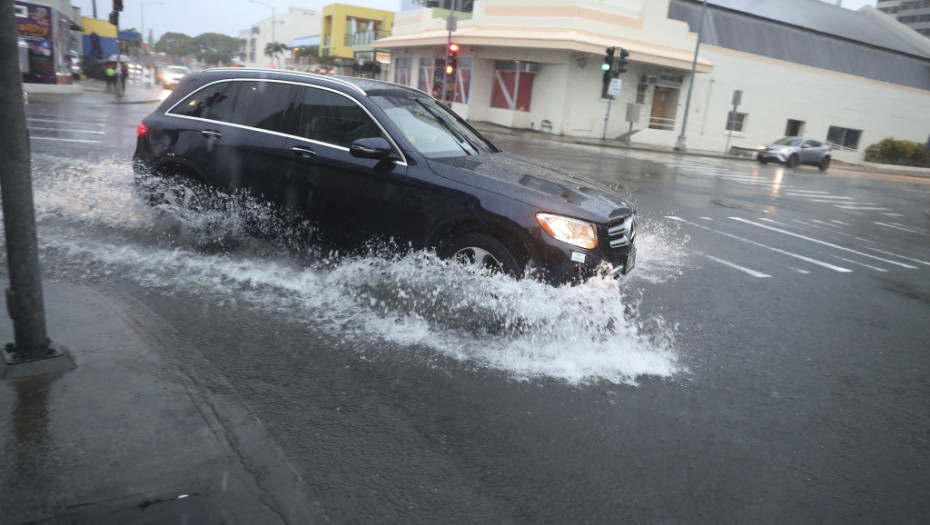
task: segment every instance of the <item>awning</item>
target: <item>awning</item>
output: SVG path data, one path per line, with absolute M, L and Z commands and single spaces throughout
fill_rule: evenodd
M 453 40 L 461 46 L 503 47 L 531 49 L 544 49 L 567 50 L 588 53 L 599 56 L 604 54 L 606 48 L 620 46 L 630 52 L 629 61 L 640 62 L 690 71 L 693 58 L 693 50 L 682 50 L 635 41 L 622 41 L 616 38 L 574 30 L 542 29 L 520 29 L 468 26 L 461 26 L 453 35 Z M 391 50 L 406 48 L 439 46 L 443 47 L 447 44 L 449 35 L 446 30 L 431 30 L 417 33 L 392 36 L 372 42 L 372 48 Z M 699 56 L 696 70 L 701 73 L 711 73 L 714 65 Z
M 321 41 L 321 36 L 311 36 L 309 37 L 304 37 L 292 40 L 290 42 L 288 45 L 289 48 L 307 47 L 314 46 L 319 46 Z

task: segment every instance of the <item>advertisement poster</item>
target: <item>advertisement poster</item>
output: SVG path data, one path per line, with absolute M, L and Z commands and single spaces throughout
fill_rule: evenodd
M 28 48 L 28 66 L 23 64 L 24 82 L 31 83 L 58 84 L 60 77 L 65 78 L 60 73 L 69 71 L 65 59 L 69 23 L 67 19 L 59 20 L 58 11 L 46 6 L 22 2 L 14 3 L 19 38 Z

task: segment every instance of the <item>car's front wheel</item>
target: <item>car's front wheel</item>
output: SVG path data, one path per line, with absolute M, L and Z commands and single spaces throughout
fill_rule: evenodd
M 455 237 L 441 245 L 439 252 L 440 257 L 455 260 L 464 264 L 474 265 L 492 272 L 504 273 L 516 277 L 522 276 L 523 267 L 508 247 L 490 235 L 479 233 L 467 233 Z
M 831 162 L 831 158 L 829 157 L 824 157 L 820 162 L 817 167 L 822 171 L 826 171 L 829 167 Z
M 789 168 L 793 168 L 797 167 L 799 163 L 799 159 L 798 155 L 794 154 L 792 154 L 787 160 L 785 165 Z
M 757 156 L 757 161 L 761 164 L 763 165 L 767 164 L 768 160 L 765 158 L 761 156 Z

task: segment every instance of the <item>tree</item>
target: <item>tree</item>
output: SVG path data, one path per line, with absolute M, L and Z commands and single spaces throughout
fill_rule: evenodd
M 193 38 L 183 33 L 165 32 L 153 46 L 153 50 L 157 52 L 162 52 L 177 59 L 186 56 L 192 55 L 192 48 Z
M 309 66 L 317 65 L 326 69 L 332 69 L 335 61 L 334 57 L 330 55 L 325 55 L 321 56 L 319 46 L 306 46 L 298 49 L 295 54 L 295 58 L 300 59 L 306 58 Z
M 192 44 L 194 53 L 198 59 L 209 65 L 215 65 L 221 62 L 227 64 L 231 62 L 233 56 L 239 52 L 239 39 L 218 33 L 204 33 L 194 38 Z
M 264 52 L 266 56 L 272 57 L 273 61 L 277 61 L 277 55 L 287 51 L 288 47 L 286 44 L 278 42 L 271 42 L 266 45 Z

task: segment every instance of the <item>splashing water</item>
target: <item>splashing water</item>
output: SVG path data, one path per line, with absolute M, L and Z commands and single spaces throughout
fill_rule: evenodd
M 299 228 L 291 230 L 269 206 L 252 201 L 221 206 L 219 210 L 195 212 L 170 205 L 146 206 L 137 195 L 131 169 L 125 161 L 109 160 L 101 163 L 74 161 L 55 163 L 52 177 L 35 175 L 37 216 L 40 220 L 40 247 L 53 277 L 95 279 L 115 274 L 162 293 L 189 292 L 226 297 L 247 306 L 348 339 L 380 340 L 393 343 L 390 347 L 426 347 L 445 356 L 506 372 L 516 379 L 553 378 L 576 384 L 604 381 L 634 384 L 639 376 L 669 377 L 682 371 L 675 348 L 675 328 L 657 314 L 642 319 L 639 308 L 642 290 L 631 286 L 640 280 L 655 283 L 680 275 L 682 241 L 676 240 L 676 230 L 655 221 L 642 221 L 638 241 L 638 268 L 624 281 L 596 277 L 576 286 L 555 288 L 529 279 L 517 280 L 446 261 L 425 250 L 399 255 L 378 251 L 363 255 L 326 257 L 324 250 L 308 248 Z M 256 238 L 244 232 L 254 229 L 288 231 L 272 240 Z

